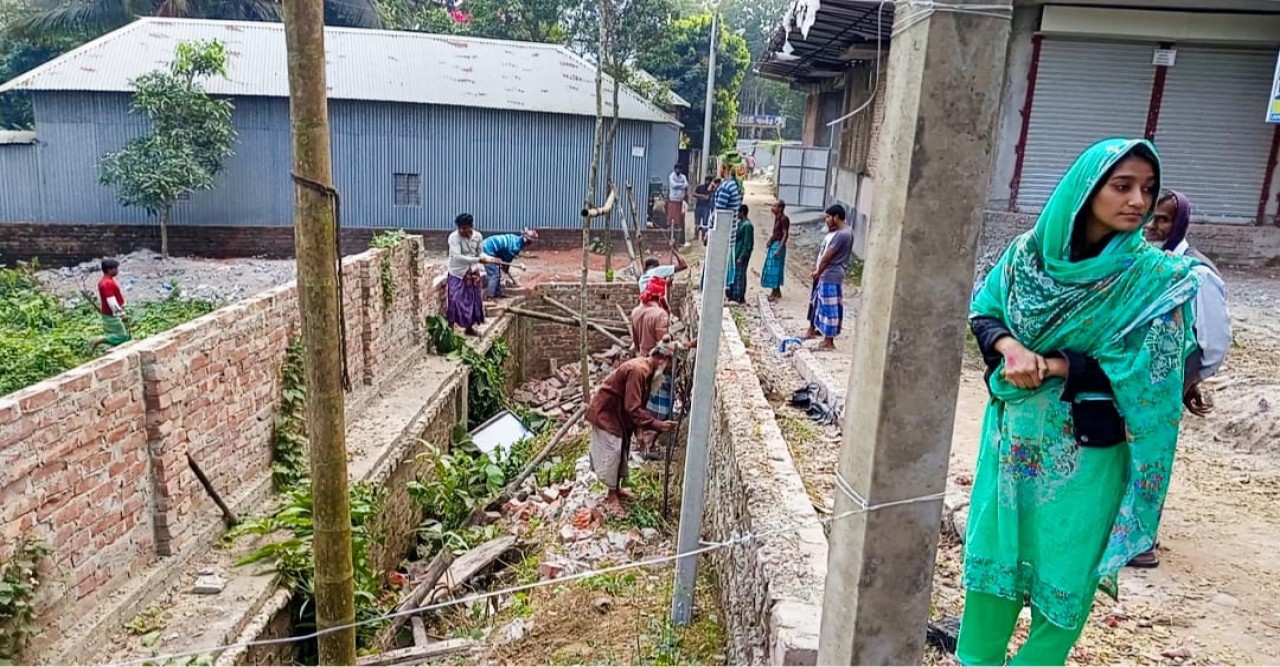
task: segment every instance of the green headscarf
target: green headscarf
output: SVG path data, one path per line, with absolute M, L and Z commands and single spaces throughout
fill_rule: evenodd
M 986 316 L 1001 320 L 1020 343 L 1040 354 L 1066 349 L 1096 358 L 1112 384 L 1115 402 L 1128 427 L 1130 456 L 1127 487 L 1096 573 L 1114 595 L 1114 576 L 1132 557 L 1152 546 L 1170 476 L 1182 410 L 1181 399 L 1184 362 L 1195 346 L 1189 303 L 1199 286 L 1192 258 L 1169 256 L 1143 241 L 1140 229 L 1115 235 L 1097 257 L 1071 262 L 1070 253 L 1073 226 L 1100 182 L 1119 161 L 1142 146 L 1159 162 L 1155 147 L 1143 140 L 1109 139 L 1098 142 L 1083 153 L 1060 181 L 1031 231 L 1017 238 L 992 270 L 972 303 L 971 317 Z M 989 380 L 993 398 L 989 404 L 983 431 L 984 447 L 1000 437 L 997 426 L 1000 404 L 1022 401 L 1037 392 L 1052 391 L 1061 384 L 1048 383 L 1035 390 L 1018 390 L 997 372 Z

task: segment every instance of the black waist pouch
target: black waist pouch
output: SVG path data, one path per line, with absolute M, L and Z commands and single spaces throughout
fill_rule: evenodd
M 1127 442 L 1127 429 L 1124 421 L 1111 397 L 1080 395 L 1071 403 L 1071 410 L 1075 439 L 1079 446 L 1104 448 Z

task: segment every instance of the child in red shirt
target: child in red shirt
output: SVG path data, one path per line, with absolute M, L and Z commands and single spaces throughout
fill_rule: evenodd
M 98 284 L 99 307 L 104 334 L 103 338 L 95 341 L 95 345 L 106 344 L 114 347 L 129 341 L 131 337 L 124 323 L 128 316 L 124 308 L 125 300 L 122 291 L 115 279 L 119 271 L 119 261 L 112 259 L 104 259 L 101 264 L 103 277 Z

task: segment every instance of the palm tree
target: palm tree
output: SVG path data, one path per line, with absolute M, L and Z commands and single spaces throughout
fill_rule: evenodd
M 92 38 L 123 26 L 142 16 L 157 16 L 258 21 L 280 21 L 282 8 L 278 0 L 36 0 L 36 11 L 12 24 L 8 29 L 12 36 L 33 38 L 51 35 L 74 35 L 86 38 Z M 330 25 L 369 28 L 381 28 L 382 23 L 374 0 L 325 0 L 326 23 Z

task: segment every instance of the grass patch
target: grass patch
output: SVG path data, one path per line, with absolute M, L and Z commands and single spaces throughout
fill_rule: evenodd
M 104 346 L 93 347 L 91 343 L 103 335 L 96 295 L 87 292 L 71 300 L 65 300 L 47 290 L 36 277 L 37 263 L 0 269 L 0 360 L 0 397 L 44 380 L 96 358 L 111 348 Z M 135 340 L 152 336 L 215 310 L 219 303 L 182 297 L 181 287 L 175 283 L 168 296 L 161 301 L 129 303 L 127 328 Z
M 752 348 L 752 341 L 746 315 L 743 311 L 735 308 L 731 308 L 730 313 L 745 347 Z
M 861 287 L 863 282 L 863 275 L 865 263 L 863 259 L 855 257 L 851 257 L 849 265 L 846 271 L 846 277 L 849 283 L 856 286 Z

